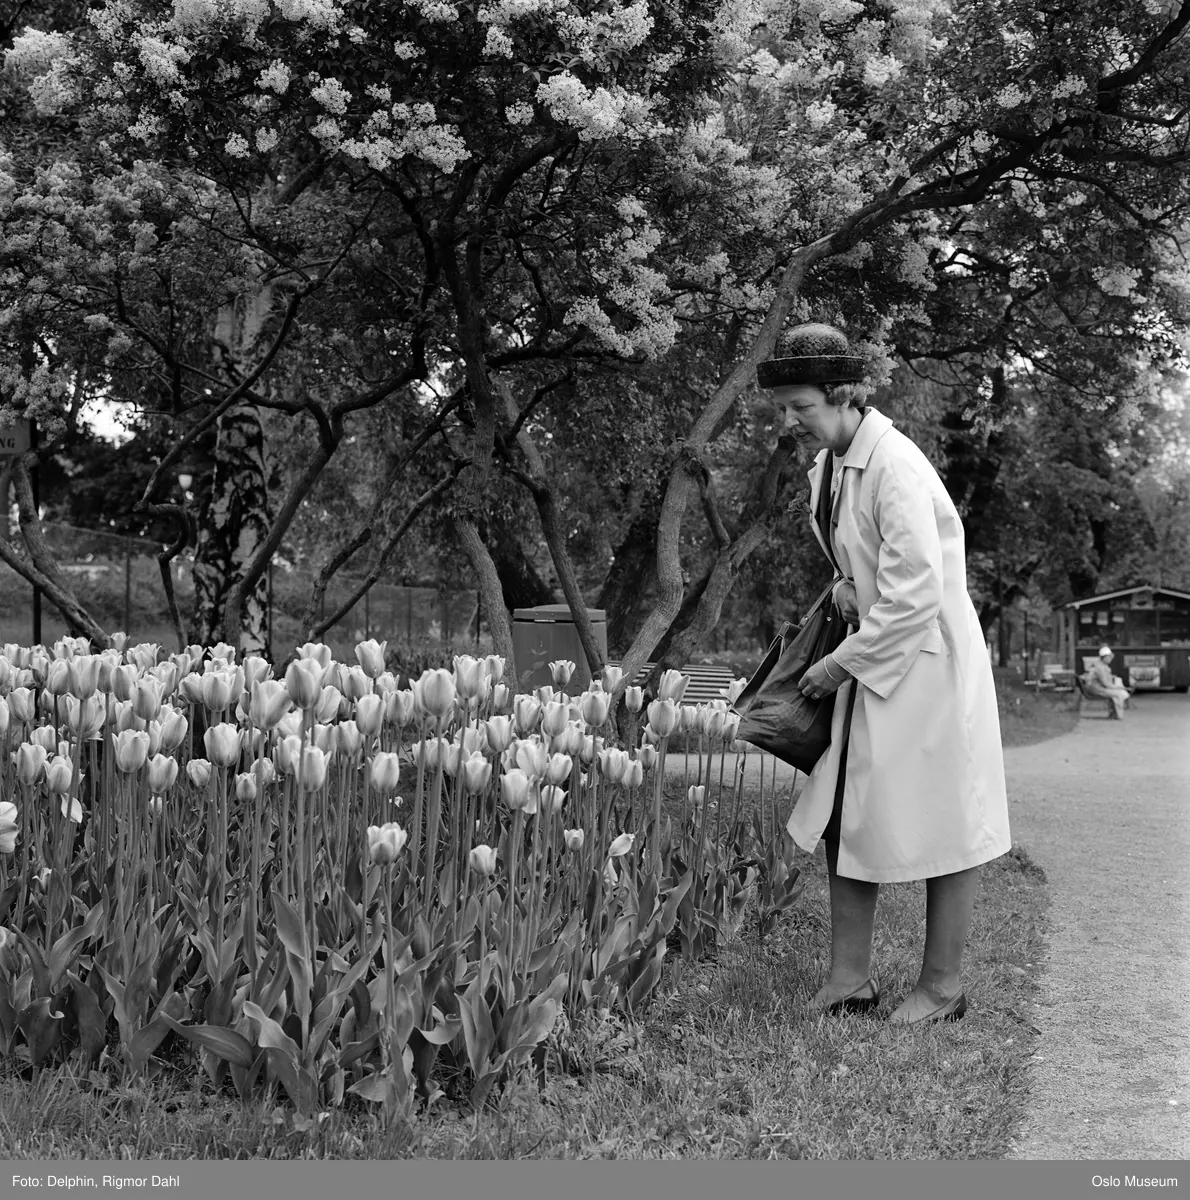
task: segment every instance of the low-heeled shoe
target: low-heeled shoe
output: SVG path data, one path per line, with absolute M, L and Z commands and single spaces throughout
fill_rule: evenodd
M 879 990 L 870 978 L 851 994 L 827 1006 L 824 1011 L 826 1015 L 858 1014 L 868 1012 L 875 1008 L 879 1002 Z M 868 989 L 872 989 L 872 996 L 860 996 L 859 993 Z
M 965 992 L 961 992 L 956 996 L 921 1016 L 909 1019 L 896 1017 L 895 1012 L 890 1018 L 890 1023 L 901 1024 L 915 1024 L 948 1021 L 956 1021 L 962 1018 L 967 1010 L 968 1004 Z

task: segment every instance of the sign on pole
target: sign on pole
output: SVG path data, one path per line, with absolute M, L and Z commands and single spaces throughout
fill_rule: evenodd
M 0 456 L 14 456 L 30 451 L 32 442 L 31 429 L 31 422 L 27 419 L 21 419 L 13 422 L 10 426 L 0 428 Z

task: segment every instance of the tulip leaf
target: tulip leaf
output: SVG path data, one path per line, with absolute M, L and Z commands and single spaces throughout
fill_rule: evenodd
M 277 1050 L 291 1057 L 295 1064 L 301 1059 L 298 1046 L 284 1031 L 278 1023 L 264 1013 L 258 1005 L 251 1001 L 245 1001 L 242 1007 L 243 1015 L 259 1025 L 258 1041 L 262 1048 Z
M 40 948 L 23 931 L 18 928 L 15 932 L 29 958 L 32 971 L 34 988 L 38 996 L 48 996 L 53 990 L 51 975 L 46 965 Z
M 393 1084 L 384 1074 L 372 1073 L 345 1090 L 354 1094 L 371 1103 L 386 1103 L 393 1090 Z
M 29 1048 L 31 1063 L 35 1066 L 40 1065 L 49 1055 L 61 1039 L 61 1029 L 62 1013 L 52 1008 L 52 997 L 44 996 L 33 1000 L 21 1010 L 16 1019 L 16 1025 L 24 1035 Z
M 140 1029 L 125 1043 L 124 1051 L 129 1067 L 133 1074 L 139 1073 L 171 1029 L 169 1018 L 164 1016 L 150 1022 Z
M 460 1004 L 460 1015 L 469 1062 L 476 1076 L 481 1077 L 496 1039 L 486 1000 L 480 995 L 477 982 L 470 988 Z
M 250 1069 L 254 1060 L 253 1047 L 243 1035 L 227 1027 L 208 1025 L 184 1025 L 170 1017 L 163 1014 L 162 1018 L 172 1030 L 193 1044 L 209 1051 L 230 1064 L 242 1070 Z
M 526 1009 L 516 1035 L 517 1041 L 511 1052 L 518 1055 L 535 1047 L 547 1037 L 555 1025 L 561 1006 L 557 1000 L 538 996 Z
M 20 880 L 14 880 L 0 892 L 0 923 L 5 922 L 14 903 L 20 886 Z
M 51 979 L 51 988 L 56 988 L 61 976 L 72 963 L 84 944 L 97 933 L 104 914 L 104 903 L 101 901 L 92 907 L 83 923 L 66 932 L 59 938 L 50 951 L 48 967 Z
M 351 1042 L 344 1046 L 337 1061 L 340 1067 L 348 1067 L 378 1048 L 380 1041 L 380 1031 L 376 1030 L 367 1037 L 359 1041 Z
M 429 1030 L 420 1028 L 416 1031 L 428 1042 L 434 1045 L 443 1045 L 448 1043 L 456 1037 L 462 1027 L 462 1019 L 448 1019 Z

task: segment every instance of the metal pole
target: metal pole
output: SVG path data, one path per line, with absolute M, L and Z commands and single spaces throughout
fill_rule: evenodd
M 42 643 L 42 596 L 41 589 L 35 584 L 32 595 L 32 644 L 37 645 Z M 39 467 L 35 462 L 31 472 L 31 485 L 33 496 L 33 505 L 36 518 L 40 520 Z M 34 425 L 32 432 L 31 441 L 36 444 L 36 429 Z
M 129 633 L 131 628 L 131 604 L 132 582 L 132 545 L 130 540 L 125 540 L 125 582 L 124 605 L 124 632 Z

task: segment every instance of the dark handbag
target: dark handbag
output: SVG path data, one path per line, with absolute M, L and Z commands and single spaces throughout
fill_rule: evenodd
M 849 632 L 847 623 L 830 601 L 833 581 L 798 628 L 786 622 L 772 643 L 761 664 L 735 702 L 734 709 L 741 717 L 737 737 L 770 753 L 802 771 L 809 773 L 830 744 L 835 693 L 815 700 L 804 696 L 799 689 L 805 670 L 836 649 Z

